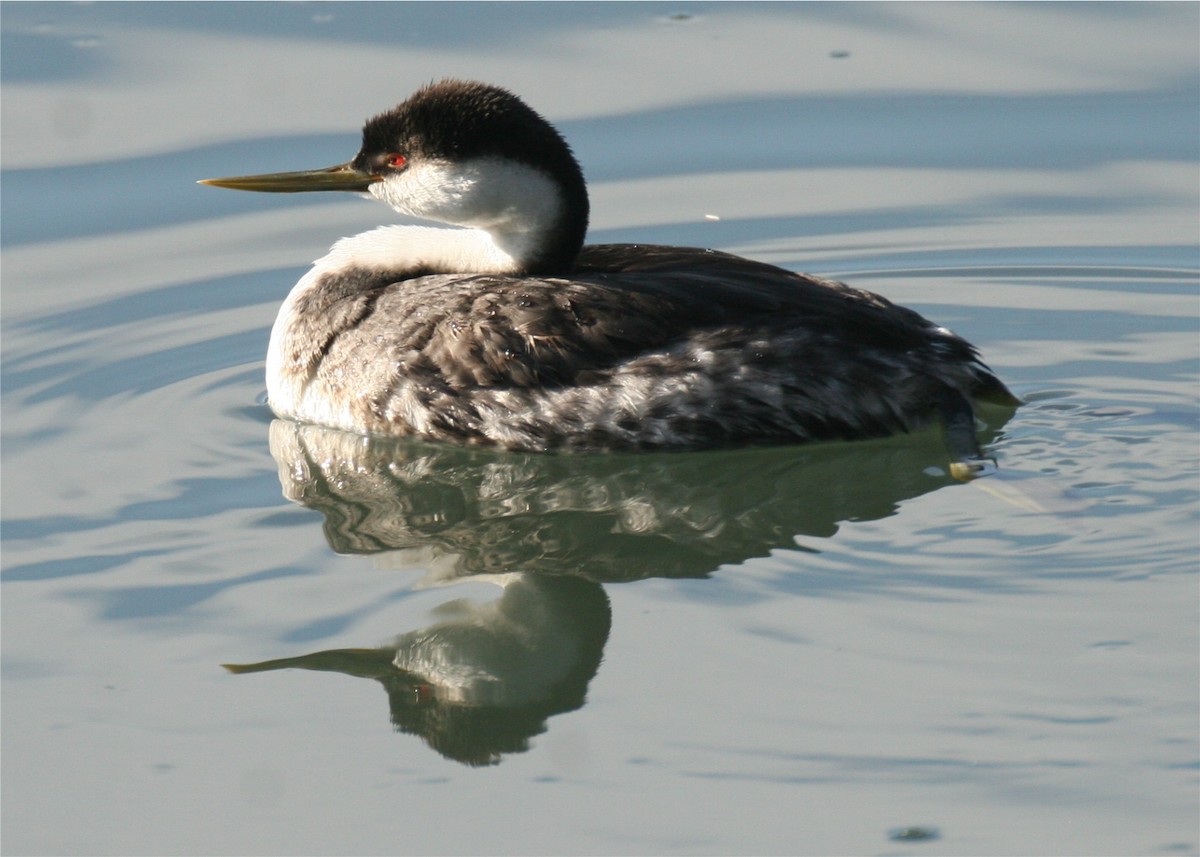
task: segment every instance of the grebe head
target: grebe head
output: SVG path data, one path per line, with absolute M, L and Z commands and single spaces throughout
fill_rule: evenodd
M 527 273 L 564 273 L 571 270 L 587 229 L 588 201 L 584 177 L 566 142 L 550 124 L 515 95 L 499 87 L 476 82 L 446 80 L 424 87 L 395 108 L 372 118 L 364 125 L 362 148 L 351 162 L 328 169 L 204 180 L 200 183 L 241 190 L 291 192 L 334 190 L 364 192 L 403 214 L 486 232 L 503 254 L 513 260 L 512 271 Z

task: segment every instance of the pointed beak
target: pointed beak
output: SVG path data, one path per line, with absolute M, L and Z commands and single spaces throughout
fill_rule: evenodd
M 380 180 L 380 176 L 362 171 L 348 163 L 324 169 L 199 180 L 200 184 L 238 190 L 283 193 L 319 191 L 366 191 L 371 184 Z

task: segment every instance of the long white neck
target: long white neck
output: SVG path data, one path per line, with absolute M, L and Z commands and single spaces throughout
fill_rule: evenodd
M 414 259 L 422 271 L 442 273 L 511 273 L 540 259 L 554 242 L 566 212 L 562 191 L 548 174 L 527 165 L 493 156 L 458 162 L 429 161 L 416 163 L 371 185 L 368 193 L 401 213 L 466 229 L 421 230 L 410 227 L 403 238 L 366 238 L 365 243 L 346 246 L 373 260 L 392 250 L 396 261 Z
M 390 225 L 339 240 L 325 256 L 315 261 L 312 268 L 297 285 L 295 290 L 300 290 L 307 281 L 314 281 L 324 276 L 356 269 L 395 275 L 397 280 L 415 273 L 510 273 L 519 269 L 520 261 L 517 254 L 501 247 L 489 232 L 482 229 L 466 229 L 404 225 Z

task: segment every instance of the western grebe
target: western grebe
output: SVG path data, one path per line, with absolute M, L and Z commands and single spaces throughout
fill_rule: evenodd
M 379 199 L 400 213 L 464 228 L 389 225 L 341 240 L 292 288 L 274 323 L 266 363 L 269 405 L 279 416 L 358 432 L 414 436 L 530 451 L 674 449 L 880 437 L 941 421 L 952 456 L 960 462 L 978 457 L 972 399 L 1012 406 L 1018 402 L 965 339 L 873 293 L 712 250 L 637 244 L 583 245 L 590 210 L 584 177 L 566 142 L 546 120 L 505 89 L 477 82 L 447 80 L 422 88 L 403 103 L 365 123 L 361 150 L 351 162 L 330 169 L 204 180 L 204 184 L 256 192 L 355 191 Z

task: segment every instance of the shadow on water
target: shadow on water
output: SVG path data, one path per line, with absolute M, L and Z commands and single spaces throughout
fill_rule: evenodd
M 401 732 L 419 735 L 443 756 L 471 765 L 497 764 L 506 753 L 524 752 L 550 716 L 579 708 L 598 669 L 611 626 L 611 609 L 602 585 L 654 578 L 706 578 L 721 565 L 766 555 L 774 548 L 797 549 L 797 537 L 832 537 L 842 522 L 880 519 L 894 514 L 901 502 L 955 483 L 945 472 L 946 454 L 936 431 L 888 440 L 783 448 L 645 455 L 527 455 L 428 444 L 405 439 L 371 438 L 277 420 L 269 430 L 285 498 L 322 513 L 327 543 L 339 554 L 391 554 L 402 565 L 424 567 L 431 586 L 485 580 L 502 586 L 502 596 L 486 605 L 458 599 L 441 606 L 436 624 L 402 634 L 381 648 L 328 650 L 253 664 L 226 665 L 235 674 L 292 668 L 337 672 L 380 681 L 389 695 L 391 723 Z

